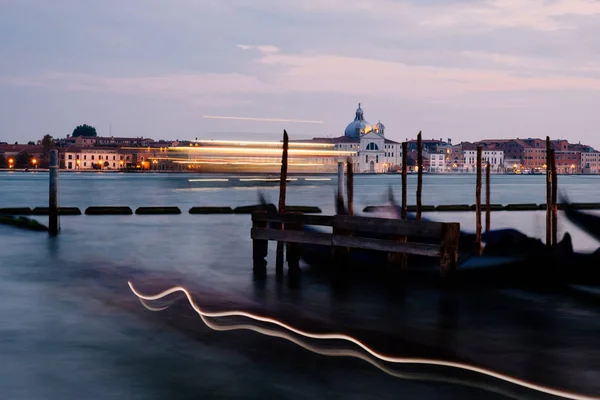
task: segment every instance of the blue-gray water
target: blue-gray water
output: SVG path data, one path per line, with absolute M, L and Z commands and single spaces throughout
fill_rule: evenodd
M 375 286 L 352 287 L 342 295 L 333 291 L 325 280 L 306 272 L 296 290 L 274 280 L 274 247 L 270 249 L 267 281 L 254 281 L 251 269 L 250 219 L 248 215 L 187 215 L 188 207 L 219 205 L 237 206 L 257 203 L 257 190 L 263 190 L 274 203 L 277 199 L 277 187 L 258 187 L 250 181 L 234 187 L 224 182 L 189 182 L 209 176 L 181 174 L 61 174 L 60 206 L 123 205 L 127 206 L 178 205 L 185 213 L 173 216 L 62 216 L 60 237 L 51 239 L 47 235 L 0 226 L 0 288 L 4 298 L 0 305 L 0 346 L 2 353 L 0 392 L 6 399 L 50 399 L 319 398 L 494 398 L 489 392 L 456 384 L 409 381 L 391 377 L 360 360 L 315 355 L 288 342 L 249 332 L 214 332 L 198 323 L 202 338 L 193 340 L 116 305 L 104 302 L 95 285 L 78 287 L 77 271 L 117 271 L 130 266 L 142 271 L 182 277 L 211 297 L 197 299 L 225 309 L 237 305 L 283 310 L 350 327 L 370 326 L 422 345 L 452 348 L 458 356 L 530 378 L 546 377 L 544 382 L 590 393 L 599 393 L 600 358 L 597 334 L 600 323 L 597 309 L 563 296 L 544 296 L 518 292 L 498 292 L 484 303 L 468 294 L 446 297 L 433 288 L 415 289 L 397 296 Z M 0 173 L 0 207 L 46 206 L 48 192 L 47 173 Z M 424 176 L 423 204 L 474 204 L 474 176 Z M 493 176 L 492 203 L 545 203 L 544 176 Z M 326 214 L 333 211 L 334 178 L 330 181 L 292 182 L 288 188 L 288 204 L 320 206 Z M 399 199 L 400 176 L 357 176 L 355 183 L 356 208 L 385 203 L 388 185 L 392 183 Z M 515 227 L 540 238 L 544 233 L 544 212 L 500 212 L 492 214 L 492 227 Z M 600 177 L 560 176 L 558 185 L 573 201 L 592 202 L 600 198 Z M 560 230 L 572 233 L 576 250 L 594 250 L 598 245 L 560 218 Z M 474 213 L 427 213 L 431 218 L 461 222 L 465 230 L 474 227 Z M 409 202 L 414 199 L 415 176 L 409 177 Z M 456 374 L 436 369 L 418 370 L 443 375 Z M 479 381 L 475 376 L 463 373 L 459 377 Z M 519 311 L 504 307 L 503 298 Z M 502 389 L 515 390 L 512 385 L 500 385 Z M 123 296 L 129 293 L 123 280 Z M 519 391 L 531 397 L 531 391 Z

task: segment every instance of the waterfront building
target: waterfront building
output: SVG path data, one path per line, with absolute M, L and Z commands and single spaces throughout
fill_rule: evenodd
M 596 174 L 600 173 L 600 152 L 594 151 L 587 152 L 581 152 L 581 166 L 580 168 L 582 173 L 587 174 Z
M 133 167 L 133 153 L 123 150 L 112 148 L 88 147 L 83 147 L 71 146 L 63 150 L 64 158 L 64 167 L 68 170 L 84 170 L 99 169 L 115 170 Z
M 354 152 L 352 161 L 355 167 L 355 171 L 359 173 L 383 173 L 399 167 L 402 163 L 402 151 L 401 144 L 385 137 L 385 125 L 380 121 L 372 126 L 365 118 L 360 102 L 356 111 L 354 120 L 348 124 L 344 131 L 344 135 L 332 138 L 315 138 L 308 140 L 303 140 L 293 141 L 296 143 L 305 143 L 326 144 L 333 145 L 334 150 Z
M 450 172 L 451 168 L 450 167 L 450 162 L 449 153 L 435 153 L 429 155 L 429 172 L 435 173 L 439 173 Z

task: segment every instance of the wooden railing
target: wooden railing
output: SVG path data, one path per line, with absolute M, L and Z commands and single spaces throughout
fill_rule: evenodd
M 300 258 L 301 244 L 308 244 L 330 246 L 334 248 L 351 248 L 386 252 L 390 254 L 408 254 L 440 258 L 440 270 L 443 277 L 455 268 L 458 257 L 458 248 L 461 224 L 424 221 L 415 221 L 342 215 L 329 216 L 315 215 L 305 215 L 301 213 L 274 214 L 263 211 L 257 211 L 252 214 L 252 223 L 251 236 L 254 248 L 253 253 L 255 263 L 260 263 L 267 256 L 268 240 L 288 243 L 288 265 L 295 268 Z M 315 232 L 307 232 L 302 228 L 307 225 L 332 227 L 332 233 Z

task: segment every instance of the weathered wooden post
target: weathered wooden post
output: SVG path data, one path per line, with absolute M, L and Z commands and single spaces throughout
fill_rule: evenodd
M 284 130 L 283 137 L 283 143 L 282 160 L 280 178 L 280 187 L 278 209 L 279 214 L 285 213 L 286 188 L 287 180 L 288 154 L 289 138 L 286 130 Z M 277 242 L 276 259 L 276 273 L 280 275 L 283 271 L 284 253 L 284 242 Z M 280 229 L 284 228 L 283 224 L 281 224 Z
M 301 251 L 302 245 L 299 243 L 286 243 L 286 257 L 288 265 L 290 272 L 293 270 L 299 270 L 299 264 L 301 256 Z M 285 215 L 294 216 L 294 221 L 284 225 L 286 231 L 303 231 L 303 223 L 302 219 L 304 214 L 303 212 L 287 212 Z
M 485 232 L 489 232 L 490 231 L 491 221 L 491 216 L 490 193 L 490 165 L 489 160 L 486 164 L 486 209 L 485 228 Z
M 417 180 L 416 201 L 416 220 L 421 222 L 422 204 L 422 177 L 423 171 L 422 148 L 422 134 L 420 130 L 417 136 L 417 172 L 418 176 Z
M 253 239 L 253 269 L 255 273 L 262 274 L 265 272 L 265 268 L 267 264 L 266 257 L 268 253 L 268 240 Z M 252 230 L 259 229 L 264 229 L 268 228 L 268 222 L 266 221 L 267 211 L 261 210 L 257 210 L 252 213 Z
M 551 234 L 552 230 L 552 220 L 551 216 L 552 208 L 552 177 L 551 144 L 549 136 L 547 136 L 546 139 L 546 245 L 550 246 L 552 242 L 552 238 Z
M 343 198 L 344 188 L 344 162 L 338 162 L 338 175 L 337 179 L 338 189 L 338 195 L 341 195 Z
M 480 254 L 481 250 L 481 233 L 482 229 L 481 222 L 481 192 L 482 170 L 482 147 L 478 145 L 477 150 L 477 156 L 476 160 L 477 164 L 476 187 L 476 237 L 475 241 L 474 248 L 476 254 Z
M 348 215 L 354 215 L 353 194 L 353 166 L 352 161 L 350 157 L 348 157 L 347 162 L 347 199 Z
M 402 142 L 402 159 L 401 182 L 402 186 L 401 191 L 401 217 L 403 220 L 407 219 L 407 170 L 408 148 L 408 142 Z
M 442 277 L 446 277 L 452 273 L 455 269 L 458 261 L 458 250 L 460 231 L 460 223 L 444 223 L 442 226 L 442 233 L 440 261 L 440 272 Z
M 59 178 L 59 161 L 58 150 L 52 149 L 50 152 L 49 177 L 49 235 L 58 235 L 60 230 L 59 217 L 58 200 Z
M 552 187 L 551 193 L 552 213 L 552 245 L 556 246 L 558 242 L 557 241 L 557 230 L 558 226 L 557 221 L 558 216 L 557 195 L 558 186 L 557 183 L 557 173 L 556 168 L 555 149 L 551 149 L 550 156 L 551 161 L 552 177 L 551 181 Z

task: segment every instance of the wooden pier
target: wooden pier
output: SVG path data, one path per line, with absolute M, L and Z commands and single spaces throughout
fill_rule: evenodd
M 254 268 L 264 268 L 266 264 L 265 258 L 268 252 L 268 241 L 284 242 L 287 246 L 289 268 L 297 269 L 302 249 L 301 244 L 329 246 L 333 249 L 340 248 L 371 250 L 394 254 L 418 255 L 439 258 L 440 272 L 442 276 L 446 276 L 456 268 L 460 231 L 460 223 L 449 223 L 364 217 L 345 215 L 324 216 L 320 215 L 307 215 L 300 213 L 289 214 L 269 213 L 265 211 L 255 211 L 252 215 L 251 239 L 253 240 L 253 250 Z M 321 232 L 307 232 L 302 229 L 307 225 L 331 227 L 333 233 Z M 407 241 L 375 238 L 383 236 L 408 238 Z

